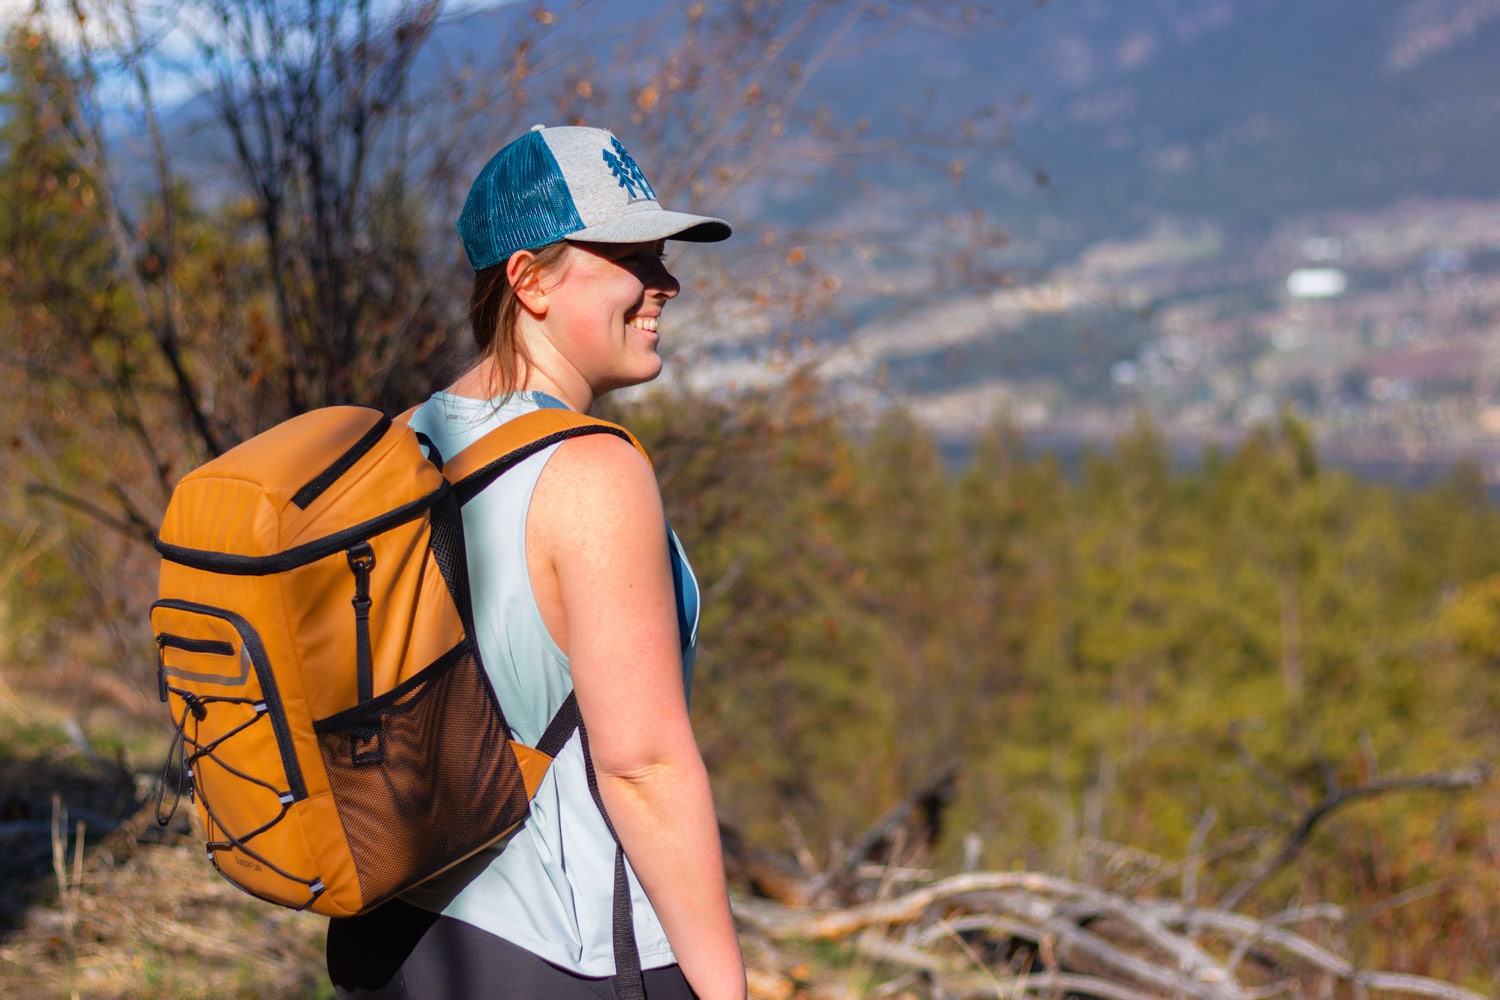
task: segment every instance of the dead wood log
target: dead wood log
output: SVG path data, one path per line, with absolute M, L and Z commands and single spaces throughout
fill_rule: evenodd
M 809 875 L 797 865 L 782 855 L 750 843 L 732 827 L 722 823 L 719 829 L 727 876 L 731 884 L 740 887 L 756 896 L 774 901 L 786 906 L 799 907 L 809 905 L 813 899 Z
M 935 995 L 956 1000 L 980 1000 L 984 998 L 1003 1000 L 1080 995 L 1105 1000 L 1157 1000 L 1162 994 L 1156 992 L 1146 993 L 1103 978 L 1049 969 L 1032 974 L 999 974 L 970 962 L 967 970 L 962 963 L 941 960 L 916 948 L 873 934 L 864 934 L 855 938 L 855 950 L 862 955 L 888 965 L 909 968 L 933 985 Z M 895 992 L 888 987 L 884 992 Z
M 1050 937 L 1060 952 L 1076 952 L 1142 985 L 1180 995 L 1213 999 L 1234 995 L 1221 991 L 1214 981 L 1226 977 L 1222 967 L 1185 938 L 1172 939 L 1164 931 L 1150 926 L 1149 918 L 1132 919 L 1147 937 L 1166 948 L 1173 960 L 1165 965 L 1134 957 L 1077 924 L 1056 917 L 1057 898 L 1090 900 L 1094 910 L 1130 916 L 1125 901 L 1114 901 L 1104 892 L 1061 878 L 1033 873 L 987 873 L 960 874 L 893 899 L 799 917 L 790 915 L 767 920 L 765 909 L 746 911 L 745 916 L 772 939 L 832 940 L 846 938 L 867 928 L 916 923 L 934 906 L 954 902 L 973 894 L 1021 888 L 1032 895 L 1016 895 L 1011 905 L 1042 929 L 1036 938 Z
M 1483 1000 L 1482 995 L 1431 978 L 1404 974 L 1360 970 L 1349 961 L 1325 948 L 1278 925 L 1276 918 L 1260 919 L 1216 909 L 1203 909 L 1172 903 L 1143 901 L 1137 905 L 1157 912 L 1163 923 L 1188 928 L 1207 928 L 1237 939 L 1236 953 L 1241 955 L 1252 946 L 1273 948 L 1348 983 L 1370 990 L 1383 990 L 1407 995 L 1440 997 L 1446 1000 Z M 1312 910 L 1318 917 L 1326 917 L 1330 908 L 1323 907 Z M 1310 914 L 1299 911 L 1295 914 L 1300 920 Z M 1238 962 L 1231 960 L 1229 964 L 1231 971 Z
M 1121 1000 L 1161 996 L 1232 1000 L 1283 993 L 1304 976 L 1314 975 L 1357 990 L 1454 1000 L 1481 1000 L 1481 995 L 1429 977 L 1360 969 L 1353 962 L 1291 929 L 1297 923 L 1343 921 L 1344 911 L 1330 906 L 1305 907 L 1266 919 L 1169 900 L 1133 899 L 1060 877 L 1031 872 L 978 872 L 953 876 L 890 898 L 836 909 L 793 909 L 764 900 L 736 899 L 735 912 L 742 925 L 775 943 L 844 941 L 859 954 L 930 983 L 932 997 L 1043 997 L 1071 993 Z M 1009 959 L 983 952 L 985 940 L 1024 942 L 1027 956 L 1041 965 L 1012 968 Z M 1245 967 L 1242 959 L 1251 950 L 1277 957 L 1269 965 Z M 1197 939 L 1207 930 L 1218 954 Z
M 783 911 L 779 914 L 770 914 L 770 908 L 750 907 L 745 912 L 772 939 L 833 940 L 845 938 L 867 927 L 915 922 L 933 904 L 964 893 L 991 890 L 1017 889 L 1056 894 L 1072 884 L 1060 878 L 1031 872 L 991 873 L 961 874 L 890 900 L 855 905 L 847 908 L 815 911 Z

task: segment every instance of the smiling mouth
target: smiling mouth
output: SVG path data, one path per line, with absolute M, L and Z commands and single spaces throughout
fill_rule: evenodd
M 635 316 L 628 321 L 628 325 L 647 332 L 656 333 L 658 328 L 658 319 L 654 317 Z

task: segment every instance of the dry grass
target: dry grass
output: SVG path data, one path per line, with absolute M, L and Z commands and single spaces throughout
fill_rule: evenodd
M 183 801 L 166 831 L 155 823 L 156 774 L 167 751 L 168 729 L 163 720 L 117 704 L 101 712 L 90 688 L 41 672 L 0 668 L 0 997 L 94 1000 L 333 997 L 323 966 L 326 918 L 290 911 L 249 897 L 217 875 L 203 856 L 199 833 L 189 827 L 192 807 Z M 845 1000 L 864 995 L 862 989 L 809 988 L 776 971 L 752 972 L 752 996 L 759 1000 Z
M 333 996 L 322 965 L 325 918 L 283 910 L 247 896 L 214 873 L 185 819 L 191 808 L 184 802 L 166 831 L 155 824 L 154 775 L 168 744 L 164 726 L 147 725 L 115 744 L 147 747 L 137 754 L 124 749 L 100 753 L 75 723 L 74 706 L 19 683 L 0 687 L 0 985 L 0 995 L 31 998 L 162 998 L 233 997 L 280 998 Z
M 73 845 L 60 844 L 56 887 L 30 907 L 22 924 L 0 944 L 0 965 L 7 988 L 17 996 L 101 998 L 292 997 L 330 995 L 321 961 L 324 919 L 282 910 L 251 899 L 216 876 L 192 844 L 141 845 L 118 860 L 104 848 L 79 853 Z
M 253 997 L 259 1000 L 333 996 L 323 966 L 325 918 L 296 913 L 250 898 L 218 876 L 202 855 L 200 836 L 187 825 L 191 808 L 183 802 L 172 825 L 162 831 L 155 822 L 154 777 L 90 753 L 69 734 L 65 714 L 49 713 L 33 690 L 0 704 L 0 737 L 0 996 L 92 1000 Z M 756 1000 L 848 1000 L 869 995 L 870 970 L 857 961 L 799 961 L 796 948 L 756 940 L 747 940 L 752 996 Z

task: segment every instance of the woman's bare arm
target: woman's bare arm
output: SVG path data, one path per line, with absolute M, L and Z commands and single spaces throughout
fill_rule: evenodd
M 600 435 L 571 440 L 550 460 L 534 494 L 528 525 L 528 561 L 545 621 L 568 657 L 603 801 L 626 854 L 661 921 L 689 983 L 702 1000 L 744 1000 L 745 973 L 728 901 L 717 823 L 706 771 L 690 726 L 683 687 L 681 650 L 663 510 L 654 475 L 641 455 L 617 437 Z

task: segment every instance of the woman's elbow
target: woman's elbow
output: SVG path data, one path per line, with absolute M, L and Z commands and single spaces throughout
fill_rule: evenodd
M 598 781 L 644 792 L 657 788 L 670 788 L 706 782 L 706 769 L 696 744 L 690 741 L 615 749 L 605 753 L 595 752 L 591 757 Z

